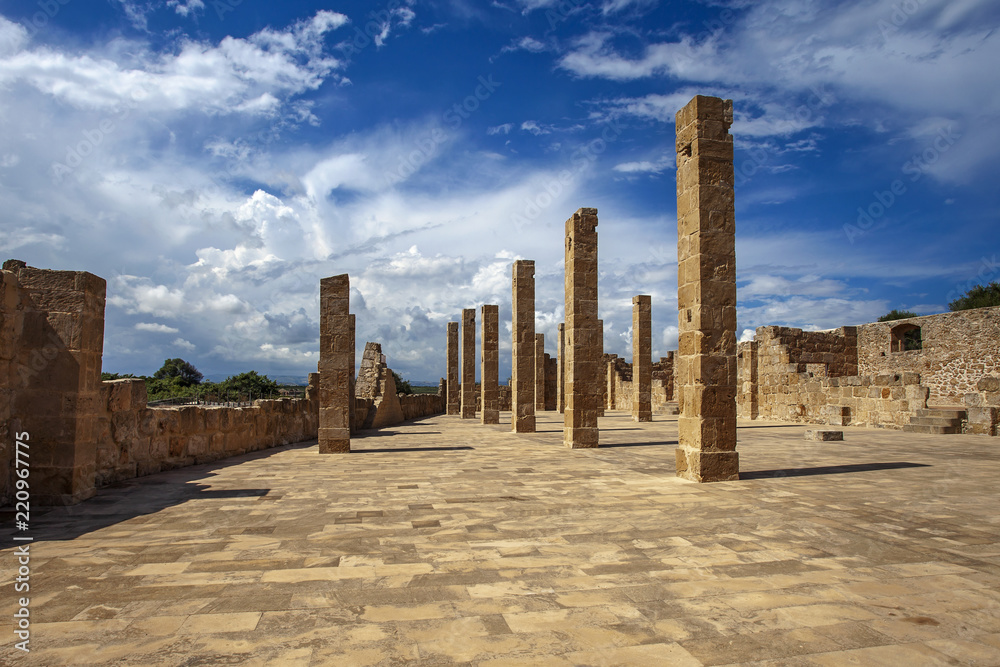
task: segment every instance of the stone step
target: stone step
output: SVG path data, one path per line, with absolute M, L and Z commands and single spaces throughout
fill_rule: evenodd
M 909 424 L 916 425 L 939 426 L 948 426 L 961 427 L 961 419 L 946 418 L 934 416 L 919 416 L 917 417 L 911 417 Z
M 966 416 L 966 411 L 961 409 L 954 409 L 950 408 L 946 409 L 938 408 L 930 408 L 926 409 L 919 409 L 916 413 L 918 417 L 932 417 L 954 419 L 963 420 Z
M 928 434 L 956 434 L 960 432 L 960 426 L 941 426 L 931 425 L 911 424 L 903 425 L 903 431 L 906 432 Z

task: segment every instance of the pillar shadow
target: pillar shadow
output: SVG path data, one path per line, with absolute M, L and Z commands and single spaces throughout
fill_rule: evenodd
M 377 448 L 351 449 L 351 454 L 378 453 L 421 452 L 445 451 L 464 450 L 473 450 L 474 448 L 470 446 L 429 446 L 425 447 L 409 447 L 387 448 Z
M 606 443 L 608 444 L 601 443 L 599 449 L 622 447 L 662 446 L 678 446 L 678 441 L 647 441 L 645 442 Z
M 850 473 L 924 467 L 931 467 L 930 464 L 923 464 L 907 462 L 887 462 L 883 463 L 851 464 L 828 466 L 822 466 L 810 468 L 793 468 L 757 471 L 740 471 L 740 480 L 765 479 Z

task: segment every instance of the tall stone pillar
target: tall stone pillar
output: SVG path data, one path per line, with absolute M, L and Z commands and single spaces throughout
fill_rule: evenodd
M 536 333 L 535 336 L 535 405 L 536 413 L 545 410 L 545 377 L 544 344 L 544 334 Z
M 606 405 L 607 409 L 616 409 L 616 388 L 615 355 L 609 355 L 605 361 L 606 369 L 606 394 L 607 398 Z
M 349 411 L 349 428 L 352 434 L 356 432 L 355 426 L 356 422 L 356 404 L 355 400 L 356 394 L 356 318 L 355 314 L 349 314 L 350 348 L 349 375 L 350 381 L 348 405 Z
M 320 453 L 350 453 L 350 417 L 353 400 L 351 393 L 351 378 L 353 374 L 354 340 L 349 311 L 349 275 L 343 274 L 320 279 L 320 387 L 318 443 Z
M 595 389 L 598 409 L 597 413 L 599 418 L 605 416 L 605 407 L 607 403 L 607 387 L 602 381 Z M 603 320 L 597 320 L 599 336 L 599 344 L 596 351 L 599 369 L 598 370 L 599 374 L 603 375 L 604 371 L 600 367 L 603 363 L 604 357 L 604 335 Z
M 481 423 L 486 424 L 499 424 L 499 317 L 497 305 L 483 305 L 481 313 L 482 325 L 481 356 L 481 397 L 482 402 Z
M 476 332 L 475 309 L 463 309 L 462 314 L 461 387 L 461 418 L 466 419 L 476 419 L 475 373 L 475 336 Z
M 517 260 L 513 263 L 512 274 L 512 376 L 511 385 L 512 431 L 517 432 L 535 432 L 535 362 L 534 309 L 534 260 Z
M 652 421 L 651 375 L 652 369 L 651 352 L 651 297 L 647 295 L 640 295 L 633 298 L 633 325 L 632 329 L 633 357 L 633 385 L 632 420 L 638 422 Z
M 447 359 L 446 378 L 447 386 L 446 415 L 461 415 L 461 401 L 459 371 L 459 322 L 448 322 L 447 327 Z
M 676 116 L 677 177 L 679 349 L 677 375 L 680 396 L 679 445 L 676 450 L 677 476 L 700 482 L 739 479 L 739 463 L 736 448 L 736 400 L 737 378 L 736 355 L 736 287 L 733 143 L 729 131 L 732 121 L 732 101 L 696 95 Z
M 561 322 L 558 326 L 557 368 L 557 410 L 560 414 L 564 413 L 565 407 L 565 324 Z
M 598 416 L 600 407 L 598 403 L 603 382 L 600 366 L 604 335 L 598 325 L 598 281 L 597 208 L 581 208 L 565 223 L 565 331 L 566 335 L 564 445 L 573 448 L 593 448 L 599 445 Z

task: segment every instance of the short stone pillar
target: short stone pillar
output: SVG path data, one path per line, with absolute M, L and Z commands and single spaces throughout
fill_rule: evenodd
M 535 336 L 535 405 L 536 413 L 545 410 L 545 377 L 544 344 L 544 334 L 536 333 Z
M 476 332 L 475 309 L 463 309 L 462 314 L 461 387 L 461 399 L 460 414 L 463 419 L 474 419 L 476 415 L 475 370 L 475 338 Z
M 733 145 L 729 131 L 732 121 L 732 101 L 698 95 L 676 115 L 677 178 L 679 351 L 677 371 L 680 397 L 679 444 L 676 450 L 677 476 L 700 482 L 739 479 L 739 462 L 736 447 L 736 398 L 737 380 L 736 357 L 736 280 Z
M 652 372 L 651 347 L 651 297 L 647 295 L 638 295 L 633 298 L 633 319 L 632 336 L 633 358 L 633 385 L 632 420 L 638 422 L 652 421 L 651 376 Z
M 461 400 L 459 370 L 459 322 L 448 322 L 447 327 L 447 361 L 446 376 L 447 388 L 446 415 L 461 415 Z
M 565 407 L 565 324 L 561 322 L 558 326 L 557 367 L 557 392 L 556 409 L 560 414 L 564 413 Z
M 513 263 L 512 274 L 512 374 L 511 385 L 512 432 L 535 432 L 535 383 L 534 278 L 535 268 L 533 260 L 517 260 Z
M 499 424 L 499 317 L 497 305 L 483 305 L 481 312 L 482 325 L 481 344 L 481 399 L 482 403 L 481 424 Z
M 597 208 L 581 208 L 565 223 L 565 333 L 566 337 L 564 437 L 564 445 L 573 448 L 593 448 L 599 445 L 598 417 L 603 380 L 600 365 L 603 342 L 603 334 L 598 322 L 598 243 L 596 228 L 598 224 Z
M 349 275 L 343 274 L 320 279 L 320 358 L 319 362 L 320 382 L 318 444 L 320 453 L 350 453 L 351 405 L 355 400 L 351 392 L 354 356 L 354 334 L 351 330 L 351 320 L 349 312 Z

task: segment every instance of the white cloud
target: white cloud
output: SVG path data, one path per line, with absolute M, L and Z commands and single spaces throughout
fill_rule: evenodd
M 550 128 L 541 126 L 537 121 L 531 120 L 522 122 L 520 128 L 521 130 L 530 132 L 536 136 L 552 133 Z
M 134 326 L 135 330 L 149 332 L 174 334 L 179 333 L 179 329 L 158 323 L 137 322 Z
M 652 161 L 648 160 L 620 163 L 615 165 L 612 170 L 627 174 L 640 174 L 644 173 L 659 174 L 666 170 L 672 170 L 675 166 L 675 155 L 664 155 Z
M 206 9 L 203 0 L 168 0 L 167 6 L 173 8 L 178 15 L 187 16 L 201 10 Z
M 0 59 L 0 84 L 9 85 L 22 82 L 48 95 L 81 109 L 140 109 L 145 113 L 186 110 L 223 114 L 274 115 L 283 100 L 317 87 L 344 66 L 342 62 L 323 53 L 325 35 L 348 21 L 344 15 L 321 10 L 311 19 L 299 22 L 284 30 L 264 29 L 245 39 L 226 37 L 217 45 L 188 40 L 182 41 L 174 54 L 155 55 L 146 52 L 143 44 L 112 44 L 107 53 L 70 55 L 45 48 L 18 51 Z M 140 60 L 139 67 L 117 63 L 118 50 Z
M 197 349 L 197 346 L 190 342 L 182 338 L 178 337 L 170 344 L 175 347 L 179 348 L 187 352 Z
M 513 127 L 513 123 L 506 123 L 500 125 L 487 128 L 487 135 L 493 135 L 502 134 L 506 135 L 510 132 Z

